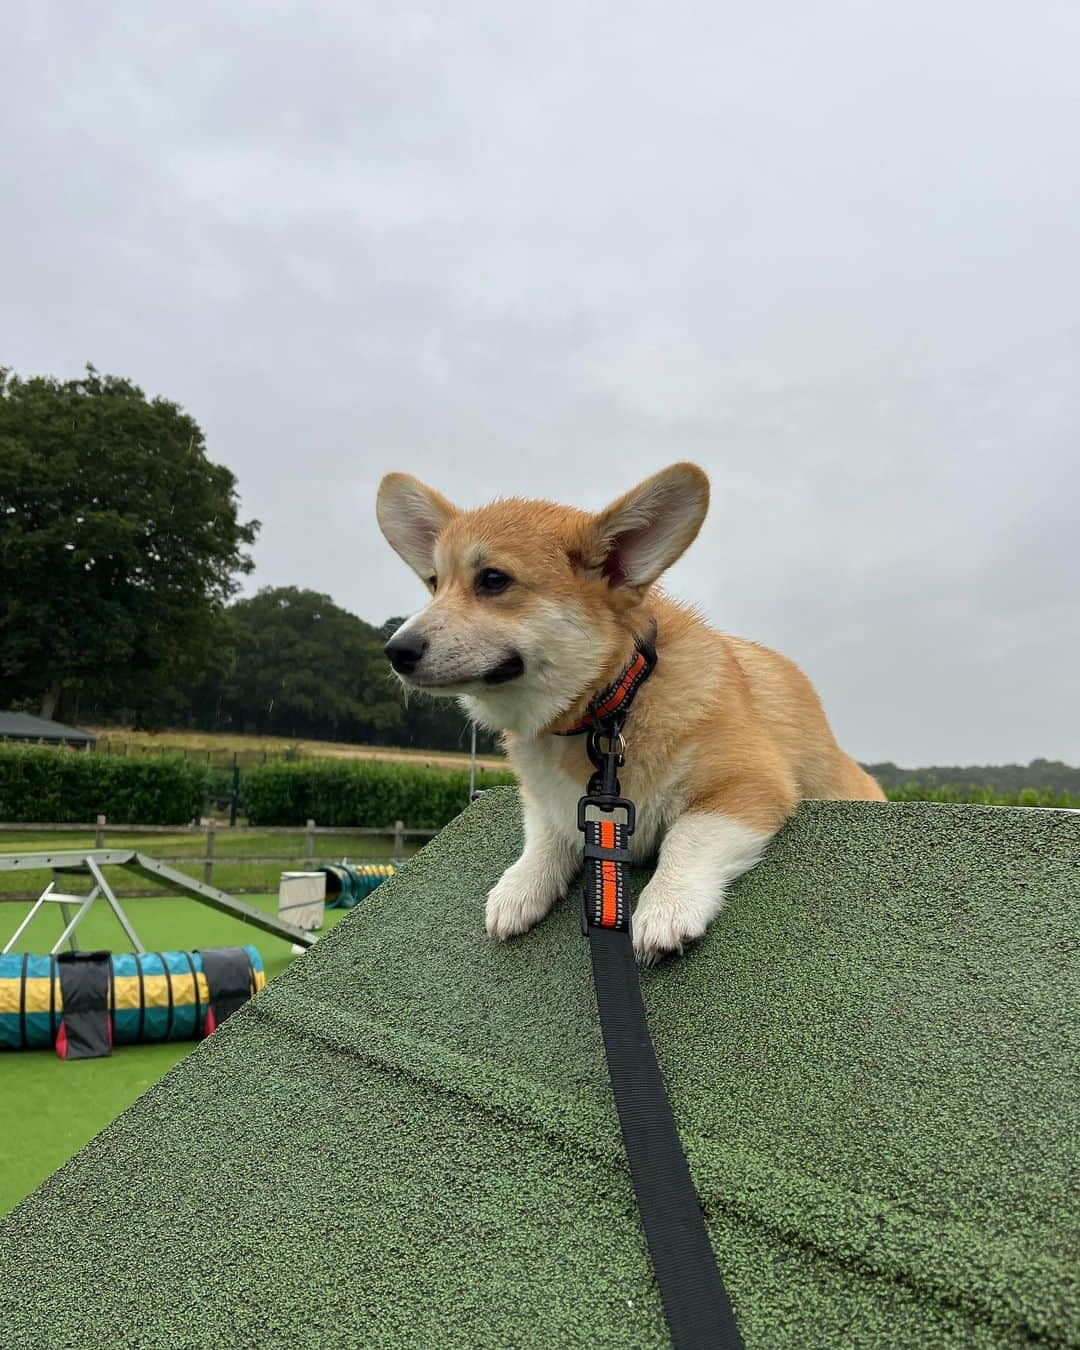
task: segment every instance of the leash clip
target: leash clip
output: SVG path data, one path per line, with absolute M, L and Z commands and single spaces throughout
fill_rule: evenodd
M 595 770 L 587 786 L 587 794 L 617 798 L 620 794 L 618 771 L 625 763 L 626 742 L 619 728 L 606 729 L 598 724 L 589 731 L 586 746 L 588 756 Z M 606 750 L 603 745 L 604 740 L 608 741 Z
M 588 793 L 579 799 L 578 808 L 578 830 L 584 832 L 588 823 L 586 813 L 590 806 L 606 814 L 622 809 L 626 814 L 625 826 L 628 836 L 634 832 L 636 820 L 635 804 L 630 800 L 614 794 L 596 793 Z
M 625 868 L 630 860 L 628 842 L 635 829 L 636 813 L 634 802 L 617 795 L 617 785 L 615 793 L 589 791 L 578 801 L 578 828 L 586 837 L 585 856 L 586 880 L 582 890 L 580 918 L 582 935 L 588 937 L 593 927 L 614 927 L 612 923 L 600 922 L 601 906 L 594 900 L 595 915 L 590 912 L 589 878 L 588 869 L 594 865 L 591 860 L 595 858 L 610 858 L 620 870 Z M 626 843 L 620 847 L 599 847 L 589 842 L 588 825 L 598 823 L 587 818 L 590 807 L 606 816 L 618 811 L 625 813 L 625 820 L 621 825 Z M 625 875 L 623 871 L 618 883 L 624 906 L 628 906 Z M 619 927 L 624 931 L 629 931 L 629 909 L 625 907 Z

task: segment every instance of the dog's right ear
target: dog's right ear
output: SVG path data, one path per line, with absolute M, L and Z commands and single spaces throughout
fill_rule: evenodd
M 697 535 L 709 506 L 709 481 L 704 471 L 692 463 L 680 462 L 660 471 L 627 493 L 594 518 L 592 561 L 607 579 L 609 586 L 639 597 L 683 553 Z
M 377 495 L 376 512 L 379 526 L 387 540 L 403 560 L 427 583 L 434 571 L 434 548 L 437 537 L 456 512 L 456 508 L 438 493 L 411 475 L 391 472 L 383 478 Z

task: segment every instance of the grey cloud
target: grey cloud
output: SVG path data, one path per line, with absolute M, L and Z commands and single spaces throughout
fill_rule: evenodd
M 420 592 L 374 529 L 373 491 L 386 468 L 407 467 L 467 504 L 507 491 L 599 504 L 672 458 L 695 457 L 713 476 L 715 505 L 702 537 L 668 582 L 724 626 L 776 645 L 807 667 L 852 752 L 907 763 L 1080 756 L 1077 501 L 1080 491 L 1080 297 L 1075 6 L 794 4 L 510 7 L 477 1 L 410 12 L 377 6 L 114 6 L 99 12 L 46 2 L 18 7 L 0 86 L 5 125 L 5 361 L 22 371 L 73 374 L 87 358 L 184 403 L 204 424 L 213 454 L 238 472 L 247 510 L 264 521 L 253 584 L 312 585 L 375 622 L 420 603 Z

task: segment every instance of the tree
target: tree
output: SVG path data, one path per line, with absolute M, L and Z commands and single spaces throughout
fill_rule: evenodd
M 219 717 L 239 730 L 296 737 L 393 741 L 401 723 L 401 698 L 390 673 L 377 630 L 333 603 L 329 596 L 308 590 L 289 587 L 263 589 L 254 597 L 237 601 L 227 612 L 236 664 L 223 684 Z
M 34 700 L 44 716 L 53 716 L 64 701 L 77 711 L 79 696 L 122 703 L 132 709 L 164 698 L 182 706 L 184 684 L 206 666 L 208 637 L 215 619 L 252 563 L 244 549 L 254 542 L 259 522 L 240 522 L 235 475 L 207 458 L 203 434 L 194 419 L 165 398 L 148 399 L 133 383 L 89 368 L 83 378 L 63 383 L 48 376 L 23 380 L 0 368 L 0 703 Z

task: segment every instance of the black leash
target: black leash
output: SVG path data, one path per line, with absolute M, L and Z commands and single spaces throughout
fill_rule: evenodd
M 632 944 L 629 885 L 629 839 L 635 828 L 635 806 L 620 794 L 618 770 L 624 762 L 625 741 L 620 733 L 632 695 L 590 729 L 586 748 L 596 771 L 578 805 L 578 826 L 585 834 L 582 930 L 589 940 L 596 996 L 610 1078 L 637 1203 L 672 1341 L 675 1350 L 742 1350 L 743 1344 L 716 1262 L 649 1033 Z M 600 819 L 589 819 L 590 807 L 602 814 Z M 652 651 L 645 679 L 656 662 Z

